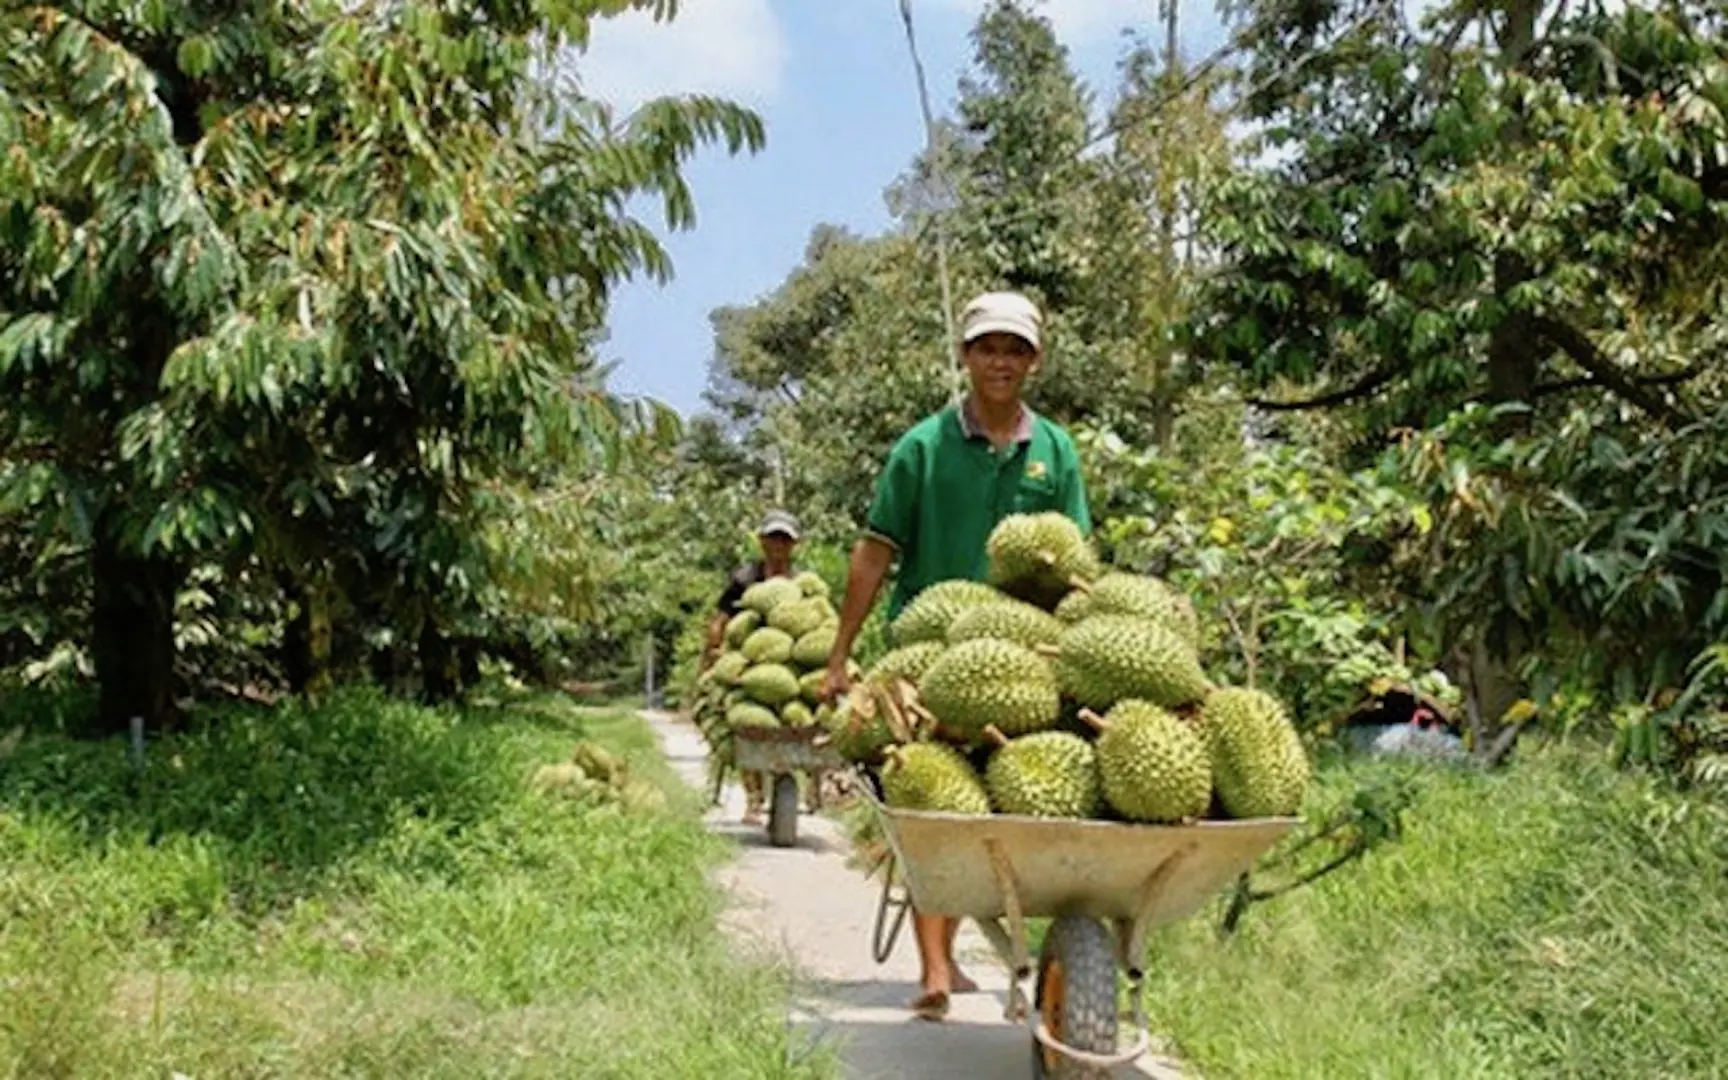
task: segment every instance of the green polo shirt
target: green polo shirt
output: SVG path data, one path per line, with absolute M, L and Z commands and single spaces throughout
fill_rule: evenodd
M 866 519 L 867 533 L 893 546 L 899 557 L 899 573 L 889 599 L 888 616 L 892 619 L 922 588 L 945 579 L 984 580 L 987 573 L 986 540 L 997 524 L 1008 514 L 1059 511 L 1070 517 L 1089 535 L 1092 523 L 1074 441 L 1060 426 L 1024 407 L 1016 436 L 999 451 L 971 420 L 970 409 L 952 404 L 915 425 L 892 447 Z

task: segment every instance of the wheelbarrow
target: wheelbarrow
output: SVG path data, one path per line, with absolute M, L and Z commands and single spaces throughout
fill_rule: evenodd
M 739 770 L 759 772 L 769 778 L 769 812 L 767 828 L 770 843 L 777 847 L 790 847 L 796 843 L 799 812 L 799 773 L 815 774 L 844 768 L 844 761 L 823 737 L 826 733 L 818 726 L 784 728 L 739 728 L 734 730 L 734 767 Z
M 1161 826 L 995 814 L 975 816 L 887 808 L 866 779 L 855 786 L 877 814 L 890 850 L 873 940 L 874 959 L 885 962 L 910 905 L 922 913 L 974 919 L 1011 975 L 1006 1018 L 1031 1029 L 1031 1074 L 1038 1080 L 1105 1080 L 1113 1069 L 1134 1062 L 1150 1048 L 1143 989 L 1146 936 L 1151 928 L 1188 917 L 1245 871 L 1299 822 L 1298 818 L 1266 818 Z M 1125 974 L 1135 1028 L 1132 1046 L 1118 1049 L 1117 967 Z M 1051 918 L 1035 970 L 1027 948 L 1026 919 Z M 1022 984 L 1036 974 L 1034 996 L 1029 1002 Z

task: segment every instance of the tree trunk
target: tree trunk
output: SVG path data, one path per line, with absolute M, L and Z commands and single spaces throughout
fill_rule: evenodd
M 174 698 L 175 662 L 175 601 L 185 575 L 181 567 L 161 558 L 140 556 L 123 546 L 109 521 L 99 521 L 92 549 L 93 592 L 91 649 L 99 687 L 98 709 L 84 733 L 95 738 L 129 732 L 131 717 L 141 717 L 147 730 L 172 730 L 181 720 Z
M 332 650 L 331 585 L 328 574 L 316 567 L 297 573 L 287 590 L 288 597 L 296 607 L 296 613 L 285 629 L 284 644 L 284 671 L 292 693 L 317 697 L 327 692 L 332 682 L 331 669 Z
M 451 700 L 457 695 L 458 685 L 456 659 L 448 638 L 432 617 L 428 616 L 422 622 L 418 648 L 422 679 L 422 697 L 427 703 L 436 704 Z

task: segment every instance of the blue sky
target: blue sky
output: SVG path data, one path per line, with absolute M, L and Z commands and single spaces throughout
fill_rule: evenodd
M 800 261 L 812 227 L 826 221 L 873 233 L 889 224 L 881 193 L 924 143 L 923 126 L 896 0 L 682 0 L 679 16 L 669 24 L 634 15 L 603 22 L 576 70 L 589 91 L 624 108 L 661 93 L 719 93 L 754 108 L 766 122 L 766 148 L 754 156 L 727 157 L 723 151 L 704 152 L 688 169 L 699 215 L 695 230 L 670 234 L 655 213 L 647 217 L 666 242 L 677 275 L 666 286 L 634 281 L 617 292 L 604 359 L 619 362 L 611 384 L 622 393 L 655 397 L 687 415 L 699 408 L 713 342 L 708 314 L 718 306 L 748 302 L 772 290 Z M 1102 101 L 1113 91 L 1125 26 L 1155 33 L 1158 0 L 1046 0 L 1039 6 L 1050 17 L 1082 76 Z M 915 25 L 936 111 L 947 113 L 970 55 L 967 33 L 985 0 L 913 0 Z M 1193 59 L 1212 51 L 1221 39 L 1213 0 L 1184 0 L 1180 13 L 1184 53 Z

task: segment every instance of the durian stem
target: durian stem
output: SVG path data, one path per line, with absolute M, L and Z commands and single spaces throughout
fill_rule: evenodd
M 1100 732 L 1108 730 L 1109 724 L 1106 720 L 1089 708 L 1083 708 L 1078 712 L 1081 719 L 1096 730 Z
M 983 730 L 983 734 L 993 743 L 998 747 L 1004 747 L 1008 745 L 1010 740 L 993 724 L 987 724 Z

